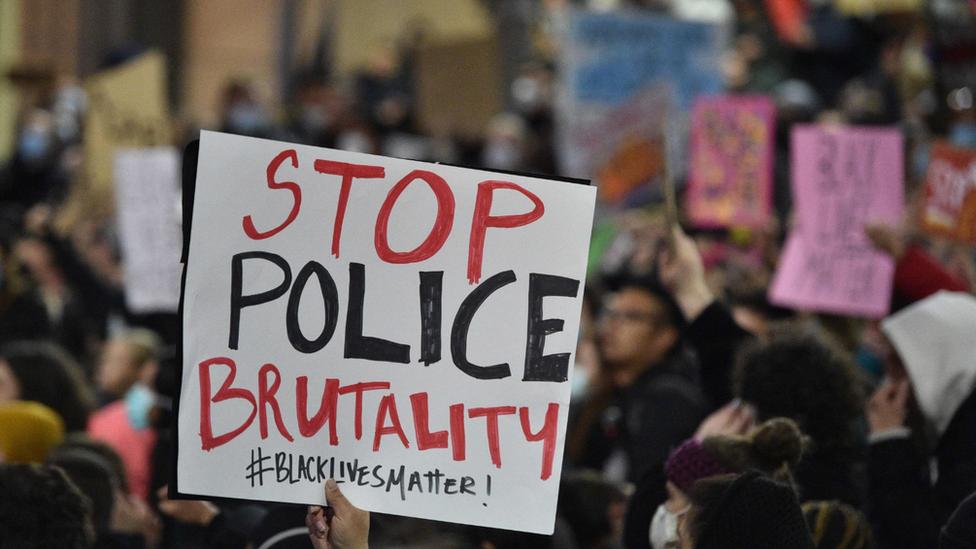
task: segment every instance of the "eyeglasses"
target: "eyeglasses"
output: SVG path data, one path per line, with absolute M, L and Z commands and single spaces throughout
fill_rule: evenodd
M 599 323 L 620 322 L 631 324 L 641 324 L 645 323 L 652 324 L 656 324 L 659 319 L 659 315 L 645 311 L 621 310 L 616 310 L 605 308 L 600 311 L 598 318 Z

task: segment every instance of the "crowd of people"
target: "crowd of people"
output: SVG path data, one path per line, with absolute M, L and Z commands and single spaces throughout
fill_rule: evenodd
M 728 91 L 771 94 L 777 105 L 775 220 L 769 226 L 706 231 L 667 225 L 655 192 L 624 207 L 604 206 L 584 299 L 555 532 L 545 536 L 364 513 L 343 497 L 335 482 L 325 483 L 330 508 L 170 499 L 172 401 L 178 379 L 180 323 L 176 313 L 137 314 L 127 309 L 120 248 L 111 204 L 93 203 L 83 176 L 85 102 L 83 89 L 65 78 L 42 102 L 22 110 L 15 150 L 0 172 L 0 548 L 206 548 L 367 547 L 615 549 L 746 547 L 919 549 L 976 547 L 976 257 L 971 247 L 922 234 L 914 222 L 929 145 L 937 138 L 976 148 L 976 108 L 956 89 L 943 108 L 929 29 L 921 15 L 846 18 L 824 3 L 738 0 L 725 7 L 734 32 L 723 68 Z M 298 75 L 294 102 L 272 110 L 247 81 L 230 82 L 223 93 L 220 131 L 479 168 L 557 175 L 555 98 L 559 95 L 558 50 L 542 17 L 538 25 L 536 57 L 517 68 L 506 110 L 477 135 L 462 125 L 425 133 L 418 126 L 413 42 L 378 49 L 363 70 L 347 81 L 320 69 Z M 791 218 L 789 130 L 796 123 L 896 125 L 906 137 L 906 212 L 902 225 L 872 224 L 863 228 L 871 243 L 895 263 L 891 314 L 878 320 L 785 309 L 768 303 L 767 290 Z M 694 11 L 688 0 L 640 6 L 683 15 Z M 180 121 L 177 147 L 195 137 L 195 124 Z

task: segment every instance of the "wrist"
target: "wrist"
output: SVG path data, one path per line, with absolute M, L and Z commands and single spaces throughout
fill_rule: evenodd
M 676 300 L 684 315 L 687 321 L 691 322 L 695 319 L 715 300 L 714 296 L 708 288 L 702 284 L 681 292 L 676 295 Z

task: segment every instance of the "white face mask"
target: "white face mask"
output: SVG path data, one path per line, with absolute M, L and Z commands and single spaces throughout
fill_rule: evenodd
M 680 546 L 680 542 L 678 535 L 678 518 L 687 512 L 690 506 L 677 513 L 670 513 L 662 503 L 657 509 L 652 519 L 649 534 L 650 543 L 653 549 L 674 549 Z

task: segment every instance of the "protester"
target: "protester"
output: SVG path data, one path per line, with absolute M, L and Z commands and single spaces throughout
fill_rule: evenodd
M 963 499 L 976 490 L 976 372 L 973 366 L 973 327 L 976 323 L 976 298 L 969 294 L 940 292 L 904 309 L 883 322 L 882 327 L 893 348 L 888 365 L 889 379 L 868 402 L 867 415 L 871 436 L 869 467 L 872 519 L 880 544 L 885 547 L 933 547 L 937 542 L 940 528 Z M 937 471 L 937 479 L 930 476 L 932 470 Z
M 61 470 L 52 466 L 0 464 L 0 547 L 7 549 L 43 549 L 54 547 L 69 549 L 90 549 L 94 540 L 94 530 L 91 520 L 91 507 L 86 498 Z
M 788 486 L 794 486 L 792 471 L 803 455 L 806 441 L 794 421 L 777 417 L 751 429 L 752 421 L 750 413 L 732 405 L 718 412 L 705 421 L 696 435 L 674 450 L 663 465 L 652 470 L 639 482 L 630 503 L 627 519 L 627 547 L 662 549 L 678 541 L 677 521 L 688 511 L 690 490 L 698 480 L 727 474 L 757 471 Z
M 738 358 L 734 378 L 736 396 L 755 407 L 758 422 L 775 417 L 785 417 L 795 420 L 802 431 L 812 439 L 813 449 L 796 465 L 795 474 L 802 500 L 838 500 L 857 507 L 864 502 L 865 480 L 862 473 L 864 460 L 863 440 L 858 428 L 863 412 L 863 398 L 853 362 L 838 346 L 830 343 L 813 328 L 793 325 L 784 325 L 771 331 L 766 341 L 758 341 L 743 349 Z
M 221 26 L 204 8 L 172 20 L 155 17 L 170 8 L 87 11 L 81 29 L 112 12 L 107 37 L 125 36 L 163 48 L 168 66 L 161 103 L 179 117 L 130 117 L 100 93 L 90 72 L 100 65 L 116 72 L 150 44 L 89 40 L 64 64 L 54 50 L 78 41 L 56 17 L 38 18 L 31 2 L 12 15 L 12 26 L 31 23 L 16 53 L 0 47 L 0 152 L 0 314 L 0 463 L 53 463 L 63 468 L 91 502 L 96 546 L 208 549 L 272 549 L 296 546 L 341 547 L 479 548 L 642 549 L 682 538 L 685 547 L 810 547 L 811 540 L 799 533 L 795 500 L 802 502 L 815 547 L 975 547 L 972 492 L 976 492 L 976 331 L 976 258 L 972 245 L 974 203 L 963 195 L 975 173 L 961 168 L 935 182 L 958 191 L 933 207 L 925 176 L 940 140 L 966 148 L 976 147 L 976 112 L 968 46 L 973 7 L 964 1 L 940 0 L 923 12 L 907 3 L 785 0 L 548 0 L 477 3 L 478 25 L 450 10 L 436 23 L 413 12 L 392 29 L 356 3 L 284 3 L 273 37 L 240 34 L 247 47 L 227 57 L 223 32 L 185 28 L 176 19 Z M 326 488 L 331 507 L 310 510 L 284 505 L 170 499 L 160 487 L 172 482 L 175 396 L 182 382 L 182 356 L 165 354 L 182 339 L 177 311 L 132 311 L 123 296 L 133 275 L 124 269 L 118 231 L 131 205 L 113 195 L 111 177 L 99 173 L 106 132 L 132 146 L 185 145 L 201 128 L 347 150 L 482 168 L 574 177 L 575 152 L 565 142 L 576 136 L 598 151 L 594 173 L 620 172 L 635 188 L 621 203 L 606 199 L 600 178 L 579 345 L 571 358 L 568 422 L 556 531 L 553 537 L 366 513 L 351 506 L 334 484 Z M 848 203 L 837 217 L 845 232 L 845 253 L 876 255 L 877 265 L 852 275 L 838 264 L 821 272 L 826 279 L 892 284 L 891 306 L 867 318 L 848 311 L 772 305 L 769 288 L 787 248 L 786 236 L 810 221 L 796 208 L 794 129 L 806 123 L 845 132 L 869 125 L 899 129 L 905 154 L 875 164 L 904 165 L 904 219 L 848 223 Z M 772 217 L 765 223 L 699 227 L 688 216 L 686 114 L 695 103 L 687 78 L 672 75 L 704 65 L 729 93 L 766 94 L 774 104 Z M 0 547 L 90 546 L 82 495 L 55 469 L 0 466 Z M 592 18 L 594 39 L 614 30 L 615 10 L 655 13 L 654 25 L 700 20 L 689 35 L 715 28 L 722 55 L 693 51 L 691 67 L 671 67 L 684 43 L 668 44 L 668 57 L 638 56 L 636 38 L 605 73 L 587 65 L 578 80 L 560 33 Z M 438 116 L 439 98 L 475 83 L 451 78 L 446 60 L 425 54 L 429 45 L 466 51 L 491 48 L 496 69 L 462 116 Z M 661 120 L 618 110 L 650 78 L 673 91 L 673 109 Z M 826 187 L 861 172 L 859 145 L 814 168 Z M 366 13 L 382 37 L 350 59 L 344 18 Z M 565 136 L 567 104 L 601 94 L 579 117 L 608 118 L 599 132 Z M 719 465 L 682 477 L 676 465 L 693 454 Z M 934 211 L 943 223 L 959 222 L 954 237 L 919 223 Z M 759 433 L 774 431 L 784 444 L 773 460 Z M 287 162 L 267 186 L 301 181 Z M 677 212 L 667 211 L 664 180 L 677 183 Z M 195 60 L 199 46 L 219 53 L 220 63 Z M 264 40 L 272 40 L 273 61 L 254 56 Z M 265 415 L 275 406 L 273 390 L 256 404 Z M 306 210 L 316 205 L 315 190 L 302 183 Z M 663 124 L 668 128 L 664 140 L 640 141 Z M 633 159 L 616 155 L 621 143 L 635 145 Z M 749 201 L 751 175 L 743 179 L 741 202 Z M 721 142 L 732 150 L 741 143 L 730 133 Z M 124 92 L 147 102 L 150 89 Z M 634 84 L 634 89 L 609 85 L 615 77 Z M 78 439 L 85 431 L 110 445 Z M 298 173 L 315 171 L 303 155 Z
M 682 547 L 699 549 L 722 548 L 748 548 L 761 547 L 775 549 L 808 549 L 814 546 L 795 492 L 791 487 L 777 482 L 756 472 L 748 472 L 737 476 L 728 475 L 702 480 L 696 483 L 690 493 L 690 507 L 687 518 L 682 523 Z
M 0 364 L 6 365 L 2 369 L 10 372 L 13 383 L 9 384 L 17 389 L 11 393 L 12 400 L 35 401 L 45 405 L 56 411 L 63 421 L 67 432 L 84 431 L 89 414 L 94 406 L 94 399 L 79 366 L 68 353 L 54 344 L 38 342 L 21 342 L 10 344 L 0 349 Z

